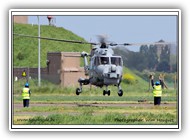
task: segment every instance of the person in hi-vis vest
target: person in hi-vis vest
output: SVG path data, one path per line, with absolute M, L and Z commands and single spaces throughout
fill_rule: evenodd
M 154 76 L 153 78 L 152 76 L 151 81 L 153 89 L 154 103 L 154 105 L 160 105 L 161 101 L 162 92 L 162 88 L 160 82 L 158 81 L 155 82 L 155 85 L 153 80 Z
M 29 88 L 29 84 L 27 83 L 26 82 L 25 86 L 22 91 L 23 107 L 29 107 L 29 103 L 31 92 Z

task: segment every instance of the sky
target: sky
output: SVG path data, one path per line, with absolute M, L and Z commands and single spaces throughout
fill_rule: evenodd
M 167 42 L 176 42 L 177 32 L 177 25 L 176 23 L 177 19 L 175 15 L 173 17 L 172 15 L 168 16 L 149 16 L 151 15 L 145 16 L 117 16 L 119 15 L 113 16 L 102 16 L 104 15 L 95 16 L 89 15 L 91 16 L 54 16 L 54 20 L 57 27 L 62 27 L 69 30 L 78 35 L 82 37 L 87 41 L 92 42 L 98 42 L 97 37 L 97 35 L 104 35 L 109 36 L 107 40 L 112 42 L 119 43 L 151 43 L 156 42 L 162 39 Z M 38 24 L 37 16 L 29 16 L 29 24 Z M 40 16 L 40 24 L 47 25 L 48 25 L 48 21 L 47 16 Z M 132 50 L 137 51 L 139 47 L 130 46 L 129 49 Z

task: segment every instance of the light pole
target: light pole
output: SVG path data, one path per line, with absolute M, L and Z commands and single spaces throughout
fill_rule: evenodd
M 38 85 L 40 88 L 41 84 L 41 75 L 40 62 L 40 21 L 39 16 L 37 16 L 38 20 Z

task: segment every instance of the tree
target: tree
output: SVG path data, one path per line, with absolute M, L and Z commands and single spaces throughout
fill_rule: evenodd
M 163 72 L 164 71 L 165 72 L 169 72 L 170 70 L 170 66 L 168 62 L 167 61 L 163 61 L 159 63 L 157 69 L 157 71 Z
M 162 47 L 160 57 L 160 62 L 161 62 L 165 61 L 169 63 L 170 61 L 170 49 L 168 45 L 164 46 L 166 47 Z
M 140 48 L 140 55 L 139 53 L 141 61 L 142 62 L 138 65 L 138 69 L 141 71 L 143 71 L 143 70 L 148 68 L 149 61 L 148 57 L 149 51 L 149 49 L 147 45 L 142 45 Z
M 161 48 L 160 61 L 157 68 L 158 71 L 162 71 L 169 72 L 170 70 L 170 49 L 168 45 L 167 45 L 165 46 L 164 46 Z
M 146 55 L 148 54 L 149 49 L 147 45 L 142 45 L 140 48 L 140 53 Z
M 154 45 L 150 45 L 148 55 L 148 60 L 149 64 L 148 62 L 148 68 L 151 69 L 155 69 L 158 63 L 157 48 L 157 46 L 156 45 L 152 46 Z

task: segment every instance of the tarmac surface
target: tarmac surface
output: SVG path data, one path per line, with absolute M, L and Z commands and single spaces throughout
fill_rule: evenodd
M 86 104 L 78 103 L 52 103 L 54 104 L 50 103 L 37 103 L 35 104 L 30 104 L 30 107 L 37 106 L 60 106 L 75 107 L 89 106 L 90 108 L 90 106 L 93 107 L 111 107 L 109 106 L 116 107 L 128 107 L 130 106 L 135 107 L 133 106 L 140 107 L 151 107 L 155 106 L 151 103 L 84 103 Z M 165 107 L 176 106 L 176 103 L 162 103 L 163 104 L 159 105 Z M 23 105 L 21 104 L 14 104 L 14 109 L 18 109 L 23 108 Z
M 55 106 L 62 107 L 60 106 L 67 107 L 134 107 L 151 108 L 155 106 L 151 103 L 147 103 L 142 102 L 144 103 L 84 103 L 86 104 L 80 103 L 56 103 L 52 104 L 48 103 L 42 103 L 30 104 L 30 107 L 40 107 Z M 28 115 L 33 116 L 40 115 L 47 116 L 53 114 L 55 114 L 55 112 L 31 112 L 25 111 L 21 112 L 13 111 L 14 113 L 14 115 Z M 176 103 L 164 103 L 159 106 L 161 107 L 177 107 Z M 14 104 L 13 109 L 14 110 L 18 110 L 23 108 L 23 106 L 24 105 L 16 103 L 18 104 Z M 80 114 L 76 112 L 71 112 L 69 114 L 76 115 Z M 92 115 L 98 115 L 101 113 L 95 113 Z M 129 115 L 127 114 L 126 114 L 124 115 Z

